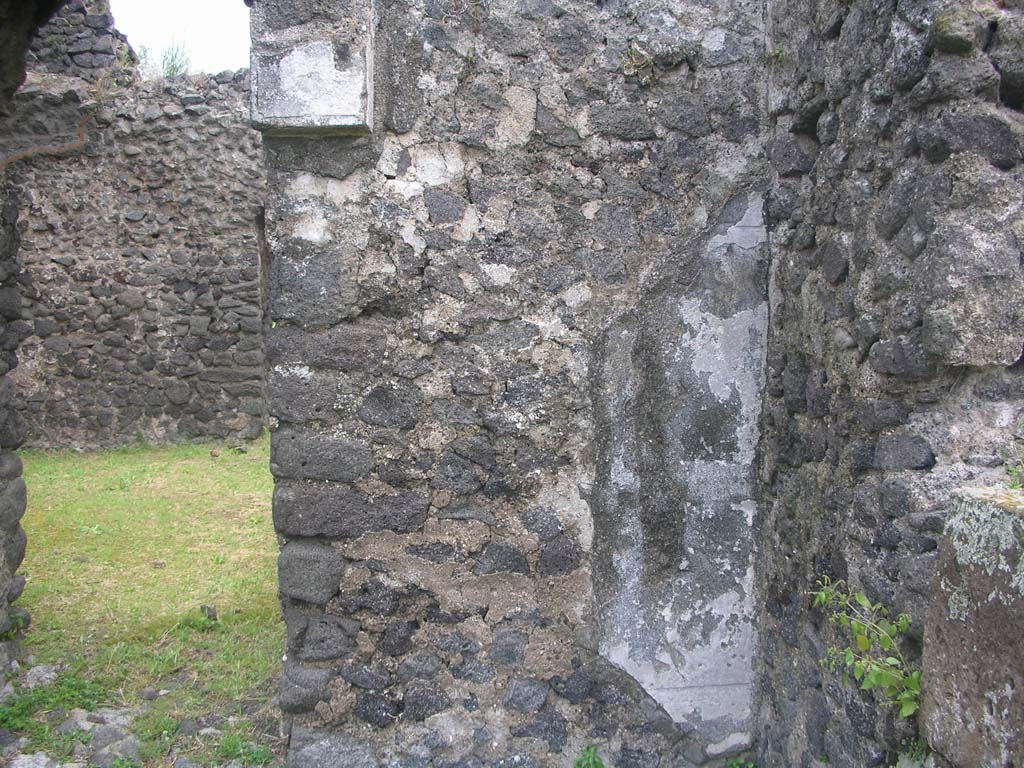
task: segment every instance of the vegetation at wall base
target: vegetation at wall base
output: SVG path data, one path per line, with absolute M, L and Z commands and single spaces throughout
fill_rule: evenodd
M 605 768 L 604 764 L 597 752 L 596 747 L 591 746 L 584 749 L 577 757 L 574 763 L 574 768 Z
M 911 617 L 902 613 L 890 621 L 888 609 L 880 603 L 873 603 L 863 592 L 851 592 L 843 580 L 835 581 L 824 575 L 817 583 L 818 590 L 812 593 L 814 607 L 830 611 L 829 621 L 852 640 L 850 645 L 835 645 L 828 648 L 826 657 L 821 661 L 823 668 L 841 675 L 844 684 L 855 683 L 861 690 L 874 691 L 881 703 L 897 707 L 901 718 L 913 717 L 919 707 L 921 672 L 905 658 L 900 643 L 910 627 Z
M 1024 418 L 1018 422 L 1010 440 L 1002 452 L 1002 459 L 1008 477 L 1007 484 L 1011 489 L 1019 490 L 1024 489 Z

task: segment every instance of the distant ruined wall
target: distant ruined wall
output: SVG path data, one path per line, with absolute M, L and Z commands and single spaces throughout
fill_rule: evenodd
M 70 0 L 38 31 L 26 56 L 27 70 L 73 76 L 92 81 L 131 70 L 136 61 L 136 55 L 131 49 L 125 36 L 115 29 L 108 0 Z
M 201 437 L 253 438 L 264 428 L 261 291 L 257 229 L 265 187 L 259 160 L 260 136 L 246 125 L 248 75 L 242 71 L 116 87 L 97 105 L 95 88 L 78 79 L 34 75 L 19 95 L 16 146 L 59 144 L 73 139 L 81 119 L 89 114 L 85 149 L 56 156 L 38 156 L 19 162 L 14 172 L 21 193 L 20 220 L 24 319 L 31 325 L 17 376 L 19 409 L 27 424 L 29 445 L 39 447 L 87 447 L 120 445 L 140 440 L 160 442 Z
M 20 190 L 22 318 L 31 330 L 23 345 L 17 399 L 30 446 L 83 448 L 208 437 L 253 438 L 263 429 L 262 293 L 257 228 L 266 187 L 259 159 L 260 135 L 247 126 L 248 72 L 138 82 L 130 49 L 114 27 L 106 0 L 73 1 L 40 30 L 29 56 L 30 79 L 18 96 L 18 114 L 6 122 L 7 139 L 0 143 L 4 156 L 39 147 L 70 145 L 66 150 L 19 159 L 10 171 Z
M 820 575 L 847 579 L 874 599 L 912 615 L 913 655 L 918 659 L 945 520 L 955 487 L 1004 481 L 1000 454 L 1024 414 L 1024 276 L 1020 244 L 1024 228 L 1024 168 L 1021 164 L 1024 93 L 1024 11 L 1017 3 L 869 2 L 834 3 L 775 0 L 769 4 L 771 156 L 774 179 L 767 208 L 773 255 L 772 300 L 765 428 L 767 447 L 763 566 L 761 766 L 884 766 L 912 730 L 867 695 L 822 672 L 817 664 L 836 635 L 820 612 L 811 611 L 807 594 Z M 962 663 L 976 664 L 984 651 L 965 646 L 957 654 L 925 659 L 925 687 L 944 687 Z M 941 760 L 950 735 L 976 733 L 966 714 L 952 709 L 937 714 L 928 736 L 945 729 L 947 742 L 933 742 Z M 1011 765 L 979 753 L 956 765 Z M 1016 665 L 1009 650 L 1001 662 L 986 655 L 987 664 Z M 1019 690 L 1008 706 L 1020 710 Z M 965 636 L 950 626 L 949 637 Z
M 9 112 L 13 95 L 24 79 L 26 53 L 37 30 L 41 26 L 63 5 L 66 0 L 1 0 L 0 5 L 0 116 Z
M 269 407 L 273 420 L 274 521 L 282 538 L 280 581 L 289 640 L 280 703 L 292 720 L 290 765 L 568 766 L 582 748 L 593 743 L 618 768 L 718 764 L 752 744 L 756 452 L 767 317 L 767 250 L 762 210 L 765 177 L 760 3 L 663 1 L 634 11 L 619 3 L 365 1 L 331 5 L 307 0 L 256 0 L 253 119 L 264 129 L 269 182 L 267 240 L 270 256 Z

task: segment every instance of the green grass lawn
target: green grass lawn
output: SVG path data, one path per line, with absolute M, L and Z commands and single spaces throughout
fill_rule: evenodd
M 86 681 L 102 687 L 104 704 L 139 705 L 145 689 L 170 691 L 151 702 L 138 724 L 147 764 L 162 765 L 172 747 L 209 765 L 239 759 L 249 763 L 269 763 L 273 714 L 268 710 L 284 642 L 276 591 L 276 543 L 269 510 L 273 483 L 268 468 L 269 442 L 265 437 L 241 453 L 228 446 L 195 445 L 85 453 L 22 453 L 30 499 L 24 522 L 30 544 L 21 572 L 28 580 L 20 605 L 30 610 L 33 619 L 23 644 L 36 663 L 69 662 L 68 681 Z M 224 718 L 222 739 L 213 744 L 179 734 L 182 720 L 209 721 Z M 42 703 L 22 709 L 36 713 L 19 724 L 41 745 L 60 748 L 51 738 Z M 212 622 L 200 614 L 200 605 L 215 606 L 220 620 Z

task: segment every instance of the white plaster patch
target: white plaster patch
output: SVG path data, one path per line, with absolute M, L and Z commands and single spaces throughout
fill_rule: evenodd
M 507 195 L 501 195 L 489 200 L 487 204 L 487 210 L 483 212 L 481 218 L 484 229 L 489 233 L 496 234 L 507 230 L 509 217 L 514 205 L 513 199 Z
M 313 372 L 307 366 L 299 365 L 279 365 L 274 367 L 274 372 L 279 375 L 290 378 L 297 378 L 305 382 L 310 382 L 313 378 Z
M 362 50 L 353 50 L 345 68 L 339 70 L 333 43 L 326 40 L 316 40 L 294 47 L 279 59 L 259 56 L 254 57 L 254 122 L 273 127 L 321 127 L 368 128 L 372 111 L 366 59 Z
M 580 283 L 570 287 L 561 293 L 560 297 L 565 304 L 571 308 L 575 308 L 590 300 L 592 296 L 592 291 L 585 283 Z
M 433 186 L 445 184 L 454 179 L 462 176 L 465 171 L 465 164 L 462 154 L 461 144 L 453 143 L 444 144 L 426 144 L 413 146 L 409 150 L 412 163 L 411 171 L 415 178 L 427 186 Z
M 768 308 L 766 302 L 748 310 L 743 310 L 728 318 L 722 318 L 703 311 L 699 299 L 682 299 L 679 304 L 681 318 L 695 331 L 685 335 L 680 346 L 692 355 L 692 367 L 695 372 L 706 374 L 709 389 L 720 402 L 727 402 L 735 394 L 740 397 L 741 409 L 738 438 L 739 452 L 735 459 L 748 464 L 754 461 L 754 452 L 759 432 L 758 427 L 761 405 L 761 389 L 767 333 Z
M 533 90 L 511 85 L 503 94 L 510 107 L 503 111 L 496 127 L 494 140 L 488 143 L 489 147 L 497 150 L 523 146 L 529 141 L 534 129 L 537 107 L 537 95 Z
M 416 181 L 411 181 L 403 179 L 389 179 L 384 186 L 385 192 L 398 197 L 404 200 L 408 200 L 419 197 L 423 194 L 424 188 L 423 184 Z
M 724 29 L 720 28 L 713 28 L 704 35 L 702 42 L 702 47 L 709 52 L 716 52 L 721 50 L 725 47 L 726 37 L 726 33 Z
M 339 205 L 362 201 L 365 195 L 366 173 L 361 171 L 355 171 L 343 180 L 320 176 L 309 173 L 301 173 L 294 176 L 285 189 L 285 194 L 294 200 L 320 200 Z
M 332 237 L 329 225 L 325 217 L 318 212 L 310 211 L 297 219 L 292 229 L 292 236 L 316 244 L 322 244 L 330 241 Z
M 398 175 L 399 160 L 404 147 L 395 137 L 389 135 L 384 140 L 380 156 L 375 169 L 382 174 L 389 177 L 394 177 Z
M 593 543 L 593 520 L 590 507 L 580 494 L 581 477 L 577 474 L 566 473 L 559 474 L 554 484 L 547 484 L 537 498 L 537 504 L 551 507 L 556 513 L 565 530 L 573 531 L 580 546 L 586 551 L 590 551 Z
M 426 240 L 416 233 L 416 222 L 411 220 L 402 222 L 400 232 L 403 242 L 412 247 L 416 255 L 422 254 L 426 247 Z
M 468 242 L 474 238 L 480 228 L 480 221 L 474 206 L 470 205 L 466 207 L 462 218 L 455 226 L 452 231 L 452 238 L 459 242 Z
M 728 228 L 724 235 L 717 235 L 711 238 L 706 251 L 710 252 L 724 245 L 735 245 L 744 249 L 753 248 L 767 240 L 767 232 L 763 219 L 763 195 L 758 194 L 750 196 L 747 209 L 740 220 Z
M 627 642 L 604 640 L 600 650 L 602 655 L 628 673 L 641 684 L 675 721 L 695 724 L 717 722 L 745 723 L 751 715 L 753 686 L 753 657 L 756 644 L 756 631 L 753 624 L 754 611 L 752 602 L 753 568 L 751 564 L 742 580 L 743 595 L 738 590 L 723 593 L 708 603 L 691 606 L 689 611 L 678 614 L 670 608 L 666 616 L 672 618 L 661 649 L 652 659 L 639 658 Z M 706 639 L 695 634 L 690 627 L 691 619 L 698 618 L 704 621 L 711 617 L 717 621 Z M 626 589 L 623 594 L 640 594 Z M 621 553 L 623 560 L 629 559 L 627 553 Z
M 517 270 L 507 265 L 485 263 L 480 265 L 482 269 L 485 273 L 496 286 L 504 286 L 510 284 L 517 273 Z

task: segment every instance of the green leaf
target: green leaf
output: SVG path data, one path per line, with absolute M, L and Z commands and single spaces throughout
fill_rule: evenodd
M 899 714 L 901 718 L 908 718 L 917 712 L 919 706 L 917 701 L 907 701 L 901 705 Z
M 871 643 L 870 639 L 866 636 L 862 634 L 858 634 L 855 638 L 855 642 L 858 649 L 863 652 L 868 651 L 871 647 Z
M 885 662 L 890 665 L 896 667 L 900 667 L 900 660 L 894 657 L 890 656 L 885 658 Z
M 857 603 L 863 608 L 868 611 L 872 610 L 872 605 L 870 601 L 864 593 L 856 593 L 854 597 Z

